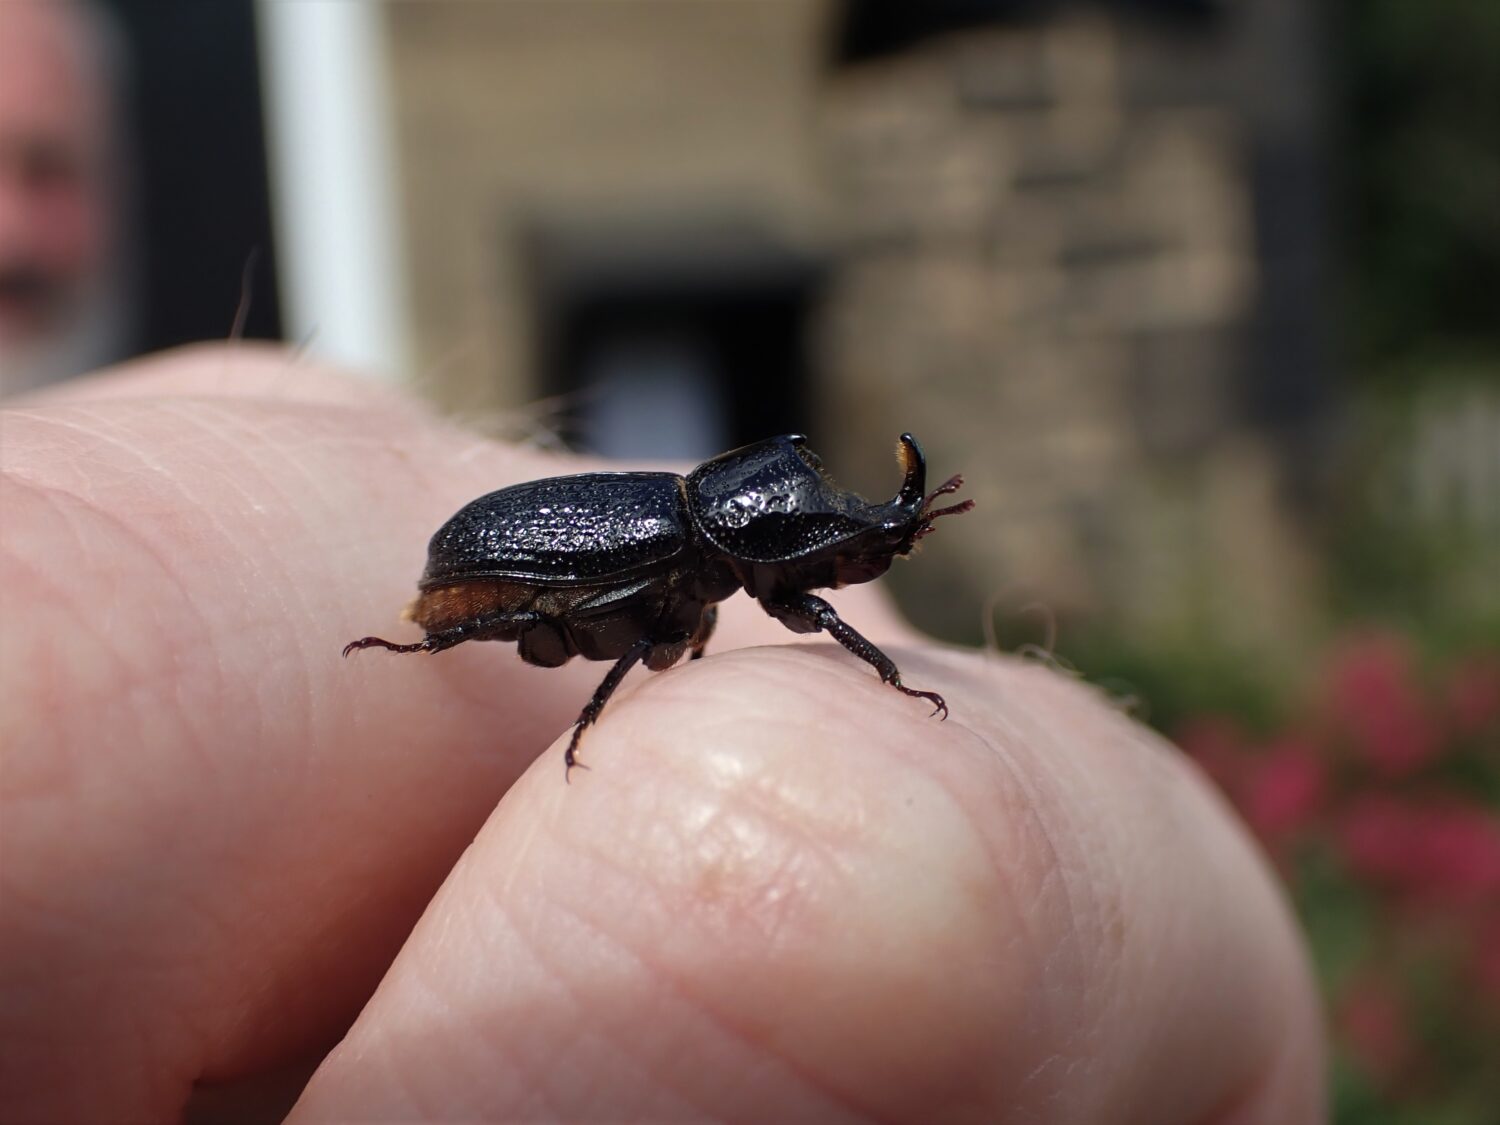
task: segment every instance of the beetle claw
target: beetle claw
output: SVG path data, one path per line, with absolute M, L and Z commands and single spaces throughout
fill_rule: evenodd
M 943 721 L 948 717 L 948 707 L 943 697 L 939 693 L 908 688 L 898 682 L 894 684 L 901 692 L 907 695 L 927 700 L 934 704 L 934 709 L 929 717 L 941 714 Z

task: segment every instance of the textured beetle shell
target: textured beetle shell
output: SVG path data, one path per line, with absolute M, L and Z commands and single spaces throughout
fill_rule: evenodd
M 544 584 L 579 585 L 622 578 L 664 565 L 686 548 L 689 524 L 683 492 L 683 477 L 668 473 L 592 473 L 527 482 L 488 494 L 463 507 L 431 538 L 422 589 L 431 589 L 460 581 L 487 578 L 521 579 Z
M 706 540 L 732 557 L 751 562 L 778 562 L 813 554 L 867 531 L 877 522 L 871 505 L 856 494 L 838 489 L 816 466 L 805 461 L 799 438 L 787 435 L 729 452 L 702 464 L 687 477 L 694 517 Z

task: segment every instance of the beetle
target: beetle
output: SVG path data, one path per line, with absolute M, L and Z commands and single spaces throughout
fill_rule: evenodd
M 404 615 L 426 631 L 422 641 L 400 645 L 371 635 L 346 644 L 342 655 L 373 646 L 399 653 L 435 653 L 472 639 L 515 642 L 523 661 L 543 667 L 560 667 L 573 657 L 616 661 L 575 722 L 565 756 L 565 776 L 574 768 L 580 736 L 595 721 L 627 672 L 639 661 L 656 672 L 671 667 L 685 654 L 701 659 L 716 623 L 717 604 L 742 589 L 794 633 L 826 632 L 900 692 L 929 701 L 945 719 L 949 709 L 940 694 L 906 687 L 894 662 L 810 591 L 867 582 L 885 573 L 896 556 L 907 556 L 939 517 L 968 511 L 973 500 L 934 509 L 934 501 L 961 488 L 960 475 L 927 493 L 925 456 L 913 434 L 903 433 L 896 449 L 904 480 L 892 501 L 874 504 L 835 485 L 801 433 L 778 436 L 724 453 L 682 475 L 665 472 L 597 472 L 536 480 L 492 492 L 462 507 L 431 539 L 418 596 Z

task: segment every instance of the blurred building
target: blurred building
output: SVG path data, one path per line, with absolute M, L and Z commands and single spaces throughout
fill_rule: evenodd
M 1295 511 L 1307 430 L 1318 421 L 1325 375 L 1319 342 L 1319 97 L 1314 29 L 1299 2 L 1081 4 L 972 0 L 740 3 L 638 0 L 627 3 L 394 5 L 384 9 L 415 369 L 425 389 L 448 407 L 474 415 L 567 393 L 582 435 L 607 452 L 691 456 L 784 428 L 808 429 L 847 482 L 873 494 L 892 486 L 894 435 L 913 429 L 940 472 L 964 471 L 983 513 L 935 538 L 909 577 L 944 595 L 921 598 L 915 615 L 952 635 L 974 635 L 985 598 L 1101 613 L 1138 630 L 1210 628 L 1250 641 L 1296 628 L 1308 576 Z

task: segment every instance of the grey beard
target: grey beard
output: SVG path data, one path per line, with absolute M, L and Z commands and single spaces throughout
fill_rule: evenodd
M 46 336 L 24 344 L 0 345 L 0 397 L 19 395 L 124 359 L 129 353 L 133 340 L 131 303 L 124 295 L 126 288 L 116 274 L 96 283 L 74 303 L 74 307 L 61 325 Z

